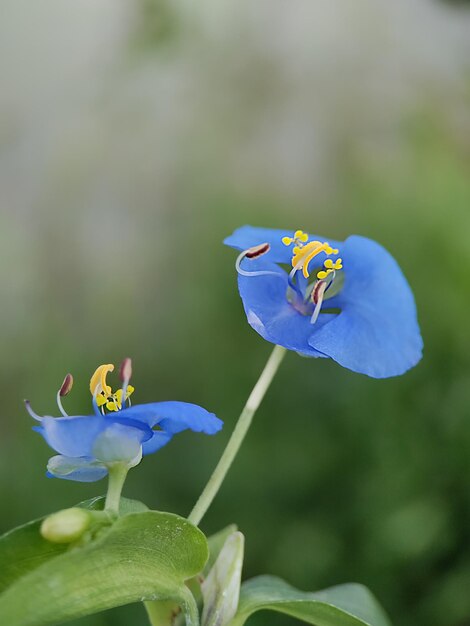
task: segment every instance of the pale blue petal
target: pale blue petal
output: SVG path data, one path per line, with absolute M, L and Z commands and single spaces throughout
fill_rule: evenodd
M 99 434 L 94 443 L 92 452 L 94 457 L 99 461 L 105 463 L 122 462 L 129 463 L 135 459 L 140 455 L 142 439 L 144 438 L 144 431 L 131 427 L 115 423 Z
M 41 422 L 41 426 L 34 428 L 41 433 L 49 445 L 60 454 L 69 457 L 83 457 L 92 456 L 92 450 L 95 438 L 109 426 L 109 421 L 104 417 L 94 416 L 78 416 L 57 418 L 49 417 L 44 417 Z
M 101 479 L 106 476 L 108 472 L 105 466 L 98 462 L 94 459 L 89 457 L 81 457 L 75 458 L 61 455 L 57 455 L 48 460 L 47 473 L 48 477 L 52 477 L 81 482 L 94 482 Z

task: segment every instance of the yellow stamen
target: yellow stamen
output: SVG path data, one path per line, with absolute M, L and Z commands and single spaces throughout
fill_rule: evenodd
M 308 242 L 308 234 L 301 230 L 296 230 L 293 237 L 283 237 L 282 242 L 286 245 L 295 244 L 292 250 L 292 266 L 295 271 L 302 269 L 303 274 L 306 279 L 310 277 L 308 267 L 313 258 L 314 258 L 323 251 L 326 255 L 338 254 L 339 250 L 332 248 L 328 242 L 312 241 Z M 327 259 L 324 264 L 325 269 L 320 271 L 317 276 L 319 279 L 323 279 L 331 272 L 342 268 L 341 258 L 334 262 L 330 259 Z
M 282 243 L 287 246 L 292 245 L 290 244 L 294 243 L 301 246 L 308 241 L 308 234 L 301 230 L 296 230 L 293 237 L 286 236 L 282 238 Z
M 97 406 L 100 407 L 107 403 L 107 398 L 103 393 L 99 393 L 96 397 Z
M 334 263 L 332 259 L 326 259 L 324 263 L 324 269 L 317 273 L 317 278 L 321 280 L 325 279 L 328 275 L 337 270 L 339 270 L 343 267 L 341 258 L 336 259 Z
M 122 407 L 122 389 L 119 389 L 106 400 L 106 398 L 103 403 L 106 402 L 106 408 L 110 411 L 119 411 Z M 126 401 L 134 391 L 134 387 L 128 384 L 126 392 Z
M 308 241 L 308 234 L 301 230 L 297 230 L 294 235 L 294 239 L 300 242 L 305 243 Z
M 304 277 L 309 278 L 308 266 L 311 260 L 321 252 L 325 252 L 328 254 L 327 250 L 331 248 L 327 242 L 322 243 L 318 241 L 312 241 L 301 248 L 295 249 L 293 250 L 292 265 L 294 267 L 299 266 L 299 269 L 302 268 Z
M 114 370 L 114 364 L 103 364 L 97 368 L 90 380 L 90 392 L 94 396 L 99 386 L 98 393 L 103 392 L 108 398 L 112 392 L 111 386 L 107 385 L 106 378 L 108 373 Z

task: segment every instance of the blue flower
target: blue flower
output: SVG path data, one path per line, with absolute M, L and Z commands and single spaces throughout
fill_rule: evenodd
M 131 468 L 139 463 L 143 455 L 155 452 L 167 444 L 175 434 L 187 429 L 208 434 L 215 434 L 222 428 L 222 421 L 202 407 L 184 402 L 168 401 L 130 406 L 130 396 L 135 389 L 129 384 L 131 372 L 130 359 L 125 359 L 121 368 L 122 388 L 113 393 L 106 380 L 107 374 L 115 369 L 111 363 L 98 367 L 89 383 L 93 398 L 94 415 L 68 416 L 63 407 L 61 399 L 72 389 L 73 379 L 69 373 L 57 394 L 57 402 L 63 417 L 38 416 L 26 400 L 26 407 L 31 416 L 40 423 L 34 428 L 58 454 L 48 461 L 48 476 L 83 482 L 93 482 L 107 475 L 109 467 L 116 463 L 122 463 Z
M 301 230 L 294 232 L 245 226 L 238 229 L 223 242 L 241 252 L 236 262 L 239 290 L 249 324 L 266 340 L 309 357 L 331 358 L 347 369 L 376 378 L 383 378 L 400 375 L 418 363 L 422 355 L 422 341 L 418 324 L 414 298 L 408 283 L 394 258 L 379 243 L 356 234 L 341 242 L 308 235 Z

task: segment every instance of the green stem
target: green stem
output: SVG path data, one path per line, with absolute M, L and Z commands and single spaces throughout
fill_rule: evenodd
M 240 416 L 234 430 L 224 451 L 217 465 L 206 486 L 195 505 L 188 518 L 193 524 L 198 525 L 210 506 L 235 458 L 242 443 L 249 429 L 254 415 L 265 395 L 286 353 L 286 349 L 280 346 L 275 346 L 258 381 L 252 391 Z
M 105 510 L 119 514 L 120 499 L 122 490 L 129 468 L 127 464 L 117 463 L 113 465 L 110 465 L 108 469 L 109 475 L 108 489 L 105 502 Z

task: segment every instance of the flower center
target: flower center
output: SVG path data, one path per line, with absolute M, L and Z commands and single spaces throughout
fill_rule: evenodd
M 131 373 L 130 359 L 126 359 L 121 366 L 120 371 L 120 376 L 123 384 L 121 388 L 114 392 L 111 387 L 107 384 L 107 373 L 114 371 L 114 364 L 104 364 L 98 367 L 91 378 L 90 383 L 90 390 L 99 409 L 103 412 L 105 408 L 109 411 L 118 411 L 122 409 L 123 403 L 130 402 L 129 399 L 134 390 L 133 386 L 128 384 Z
M 327 241 L 309 240 L 308 234 L 301 230 L 297 230 L 292 237 L 286 236 L 282 238 L 282 243 L 287 246 L 293 245 L 291 263 L 292 268 L 288 277 L 288 287 L 286 295 L 287 300 L 297 311 L 306 316 L 310 316 L 312 325 L 316 322 L 321 311 L 323 301 L 336 294 L 343 284 L 337 280 L 337 272 L 343 268 L 342 259 L 337 257 L 334 261 L 330 256 L 339 254 L 339 249 L 333 248 Z M 236 261 L 236 270 L 240 275 L 250 277 L 271 275 L 285 280 L 283 273 L 270 270 L 248 270 L 241 267 L 243 260 L 252 261 L 268 253 L 270 249 L 270 243 L 261 243 L 240 253 Z M 311 270 L 312 261 L 322 253 L 327 257 L 322 264 L 318 264 Z M 95 375 L 99 383 L 98 369 Z M 333 282 L 338 289 L 332 289 Z M 311 275 L 315 276 L 313 280 L 309 280 Z M 104 368 L 110 366 L 100 366 Z
M 308 241 L 308 235 L 301 230 L 297 230 L 292 237 L 283 237 L 282 242 L 287 246 L 293 245 L 291 262 L 292 268 L 289 275 L 289 287 L 286 295 L 288 300 L 295 309 L 304 315 L 310 315 L 312 325 L 316 322 L 320 313 L 323 302 L 326 297 L 336 278 L 336 272 L 342 269 L 342 259 L 338 258 L 333 261 L 329 256 L 338 254 L 339 250 L 334 248 L 326 241 L 322 242 L 316 240 Z M 323 267 L 315 269 L 315 277 L 314 281 L 309 281 L 311 273 L 310 268 L 311 263 L 320 253 L 324 253 L 328 257 L 323 263 Z

